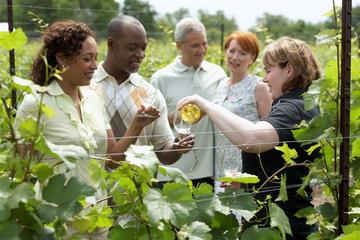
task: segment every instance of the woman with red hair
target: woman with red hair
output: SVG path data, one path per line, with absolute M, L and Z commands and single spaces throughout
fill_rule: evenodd
M 249 73 L 250 66 L 254 63 L 258 56 L 259 52 L 259 46 L 258 41 L 255 35 L 249 32 L 245 32 L 235 31 L 226 38 L 224 46 L 227 66 L 230 76 L 226 79 L 219 83 L 215 103 L 223 107 L 237 115 L 246 119 L 252 122 L 257 122 L 268 114 L 271 108 L 272 100 L 267 85 L 257 76 Z M 242 160 L 241 153 L 238 147 L 234 145 L 221 133 L 216 133 L 215 138 L 216 149 L 215 156 L 215 176 L 216 178 L 242 171 Z M 214 186 L 217 192 L 222 191 L 219 182 Z

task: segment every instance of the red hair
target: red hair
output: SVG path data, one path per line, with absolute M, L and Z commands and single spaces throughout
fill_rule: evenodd
M 254 62 L 258 56 L 260 47 L 257 39 L 256 35 L 250 32 L 246 32 L 236 31 L 227 36 L 225 40 L 224 46 L 225 52 L 229 47 L 230 43 L 232 40 L 236 40 L 237 42 L 243 50 L 249 53 L 254 56 Z

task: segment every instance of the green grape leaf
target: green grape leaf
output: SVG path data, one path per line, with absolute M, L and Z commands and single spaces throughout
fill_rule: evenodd
M 121 176 L 112 188 L 111 190 L 111 194 L 115 203 L 119 205 L 120 206 L 125 205 L 123 204 L 133 203 L 134 199 L 136 199 L 138 194 L 136 186 L 134 182 L 128 177 L 125 177 Z
M 320 84 L 318 83 L 319 81 L 314 82 L 316 83 L 311 84 L 307 92 L 304 93 L 304 107 L 306 111 L 310 110 L 318 106 L 320 94 Z
M 179 232 L 177 232 L 177 236 L 179 240 L 183 240 L 187 239 L 192 240 L 208 240 L 212 239 L 211 234 L 209 234 L 210 230 L 211 230 L 206 224 L 202 222 L 197 221 L 192 223 L 190 224 L 192 225 L 186 225 L 182 226 Z
M 117 226 L 117 227 L 112 228 L 108 235 L 108 240 L 115 240 L 124 239 L 131 240 L 135 240 L 139 239 L 137 237 L 138 230 L 136 227 L 130 228 L 122 228 L 121 226 Z
M 196 196 L 200 196 L 204 195 L 207 196 L 211 196 L 213 193 L 213 187 L 209 184 L 205 183 L 201 183 L 200 185 L 193 189 L 193 195 Z
M 241 173 L 237 174 L 232 177 L 226 177 L 218 178 L 217 180 L 221 182 L 234 182 L 250 184 L 254 184 L 259 182 L 260 181 L 258 177 L 255 175 L 250 174 L 246 173 Z
M 8 206 L 12 209 L 18 207 L 18 205 L 20 202 L 27 203 L 29 199 L 31 199 L 34 195 L 35 191 L 34 193 L 33 185 L 29 183 L 21 183 L 15 187 L 16 188 L 12 190 L 11 195 L 9 198 Z
M 162 219 L 166 220 L 170 220 L 175 223 L 175 215 L 170 206 L 165 199 L 158 190 L 152 189 L 150 189 L 147 194 L 144 198 L 144 203 L 146 206 L 148 210 L 149 218 L 152 223 L 156 223 Z
M 352 57 L 351 60 L 351 79 L 356 80 L 360 80 L 360 62 L 359 58 Z
M 0 221 L 2 221 L 8 219 L 10 216 L 10 209 L 8 205 L 9 202 L 8 198 L 0 197 Z M 0 231 L 1 233 L 1 229 Z
M 285 143 L 281 146 L 274 147 L 278 150 L 282 152 L 283 152 L 282 158 L 285 160 L 288 165 L 291 165 L 295 162 L 291 159 L 294 159 L 298 157 L 298 154 L 296 150 L 294 149 L 290 149 L 287 144 L 288 143 Z
M 271 222 L 270 223 L 271 227 L 276 227 L 280 230 L 281 234 L 285 240 L 286 233 L 292 235 L 292 233 L 289 222 L 288 218 L 285 214 L 283 210 L 276 204 L 274 203 L 270 203 L 269 209 Z
M 316 211 L 314 207 L 308 207 L 300 209 L 298 212 L 296 212 L 295 216 L 299 218 L 306 218 L 308 216 L 317 214 L 316 213 Z
M 152 223 L 155 223 L 163 219 L 166 220 L 170 220 L 173 224 L 178 225 L 180 220 L 184 220 L 189 214 L 190 210 L 192 210 L 195 206 L 192 196 L 190 191 L 186 185 L 179 183 L 165 183 L 162 196 L 159 191 L 151 188 L 144 198 L 144 204 L 147 206 L 149 217 Z
M 18 90 L 27 92 L 28 93 L 33 93 L 33 91 L 32 87 L 34 86 L 34 82 L 30 80 L 24 79 L 20 77 L 16 76 L 13 76 L 13 84 L 14 88 Z
M 222 194 L 218 194 L 221 201 L 225 206 L 229 206 L 231 209 L 242 210 L 255 211 L 258 207 L 257 203 L 256 202 L 250 193 L 246 192 L 245 193 L 243 189 L 240 189 L 236 190 L 229 190 Z
M 355 230 L 357 231 L 354 231 L 350 233 L 345 234 L 337 238 L 337 240 L 357 240 L 359 239 L 360 231 L 360 230 Z
M 33 174 L 37 177 L 40 182 L 44 182 L 46 180 L 51 176 L 54 174 L 53 168 L 47 163 L 36 163 L 31 169 L 32 174 Z
M 241 240 L 281 240 L 282 238 L 278 232 L 272 229 L 266 228 L 257 228 L 259 227 L 255 225 L 246 229 L 241 235 Z
M 90 177 L 94 184 L 97 186 L 105 187 L 106 183 L 105 184 L 106 175 L 107 175 L 106 171 L 102 165 L 96 160 L 92 159 L 93 160 L 90 160 L 88 168 L 89 174 Z
M 22 137 L 26 138 L 29 137 L 34 137 L 36 134 L 37 125 L 37 121 L 35 117 L 30 116 L 23 120 L 22 120 L 20 124 L 18 129 Z
M 360 157 L 360 138 L 357 138 L 352 144 L 352 157 Z
M 229 229 L 238 228 L 239 226 L 239 222 L 235 215 L 231 214 L 224 214 L 223 212 L 217 211 L 214 216 L 211 223 L 211 227 L 214 229 Z
M 168 176 L 173 180 L 177 182 L 185 183 L 186 185 L 190 181 L 187 177 L 180 169 L 166 166 L 159 166 L 159 172 L 164 175 L 167 176 Z
M 5 240 L 18 240 L 23 239 L 19 236 L 21 230 L 19 226 L 13 221 L 0 221 L 0 238 Z
M 352 206 L 351 211 L 348 212 L 348 214 L 355 214 L 360 215 L 360 207 L 353 207 Z
M 276 201 L 281 201 L 286 202 L 288 199 L 286 183 L 286 176 L 285 174 L 281 174 L 281 179 L 279 195 L 278 196 L 275 200 Z
M 323 31 L 316 35 L 315 36 L 316 40 L 316 44 L 317 46 L 325 44 L 332 44 L 336 43 L 337 39 L 338 39 L 339 31 L 334 29 L 327 29 Z
M 73 216 L 80 211 L 82 207 L 78 201 L 81 196 L 91 196 L 95 194 L 95 189 L 83 182 L 80 182 L 77 178 L 73 177 L 66 182 L 65 175 L 61 174 L 55 176 L 50 179 L 48 183 L 44 188 L 42 192 L 43 199 L 50 203 L 40 206 L 39 211 L 41 218 L 47 222 L 51 222 L 55 217 L 62 219 L 66 219 Z
M 325 202 L 327 203 L 325 203 L 321 205 L 316 207 L 319 210 L 320 214 L 330 222 L 333 222 L 337 216 L 337 210 L 333 204 Z
M 335 60 L 331 60 L 327 62 L 325 69 L 325 73 L 326 85 L 323 85 L 321 91 L 322 92 L 324 92 L 325 88 L 337 88 L 338 76 L 338 72 L 337 61 Z
M 4 175 L 0 175 L 0 190 L 1 194 L 0 197 L 3 197 L 5 193 L 9 192 L 9 190 L 11 183 L 9 180 L 8 176 Z
M 27 37 L 21 28 L 16 28 L 15 31 L 8 33 L 10 32 L 0 32 L 0 47 L 2 47 L 9 51 L 15 49 L 17 49 L 24 46 L 25 45 L 27 41 Z
M 342 227 L 345 234 L 349 234 L 355 231 L 359 231 L 360 227 L 360 226 L 359 222 L 358 224 L 351 224 L 343 226 Z
M 131 145 L 125 153 L 126 157 L 126 161 L 127 161 L 139 167 L 144 170 L 148 171 L 152 177 L 156 176 L 159 164 L 159 160 L 158 160 L 156 155 L 153 150 L 153 146 L 149 146 L 145 145 L 143 146 Z

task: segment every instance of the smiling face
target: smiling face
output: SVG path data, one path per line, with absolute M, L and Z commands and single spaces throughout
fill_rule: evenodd
M 84 86 L 89 85 L 95 70 L 97 69 L 96 59 L 98 54 L 97 44 L 93 37 L 89 36 L 82 44 L 82 48 L 79 51 L 77 55 L 71 58 L 66 58 L 62 57 L 60 52 L 58 57 L 61 64 L 65 66 L 66 69 L 61 75 L 64 81 L 74 86 Z
M 226 58 L 227 66 L 229 70 L 232 74 L 238 74 L 242 75 L 246 74 L 248 70 L 250 65 L 252 64 L 254 60 L 254 56 L 252 55 L 248 52 L 242 49 L 236 39 L 234 39 L 230 42 L 229 46 L 226 51 Z
M 109 37 L 108 42 L 109 51 L 112 57 L 111 60 L 111 66 L 113 71 L 118 75 L 123 75 L 127 78 L 129 74 L 137 72 L 143 59 L 144 59 L 147 45 L 147 39 L 145 29 L 140 25 L 135 24 L 131 23 L 124 23 L 122 27 L 121 32 L 119 32 L 117 37 Z
M 182 42 L 176 42 L 176 46 L 180 51 L 182 56 L 181 59 L 182 63 L 188 66 L 192 66 L 192 67 L 196 68 L 200 65 L 204 58 L 207 51 L 207 40 L 205 32 L 189 32 L 186 36 L 184 41 Z
M 284 84 L 288 82 L 291 78 L 293 74 L 293 70 L 292 65 L 288 64 L 283 68 L 282 69 L 279 65 L 267 66 L 265 67 L 265 71 L 264 82 L 267 83 L 271 95 L 274 100 L 283 95 L 284 93 L 282 89 L 283 89 Z

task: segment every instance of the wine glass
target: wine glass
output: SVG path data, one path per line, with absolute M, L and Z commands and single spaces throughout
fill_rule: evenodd
M 173 125 L 175 130 L 177 134 L 178 139 L 180 140 L 185 137 L 189 135 L 191 132 L 191 130 L 192 124 L 183 120 L 183 119 L 181 116 L 180 112 L 176 111 L 174 114 L 173 119 Z M 197 165 L 198 163 L 197 151 L 194 147 L 192 150 L 194 154 L 195 158 L 195 162 L 193 166 L 190 170 L 191 171 L 193 171 Z M 173 144 L 177 144 L 179 143 L 175 143 Z
M 179 140 L 187 136 L 191 133 L 191 127 L 192 125 L 184 121 L 179 112 L 176 111 L 174 114 L 173 121 L 173 125 L 179 139 Z
M 139 88 L 138 90 L 137 88 L 137 93 L 139 102 L 139 106 L 142 105 L 146 108 L 150 106 L 157 108 L 157 101 L 158 97 L 157 93 L 157 89 L 151 89 L 145 90 L 145 88 Z M 152 118 L 156 118 L 158 116 L 154 116 L 146 113 L 140 113 L 136 115 L 140 117 Z

